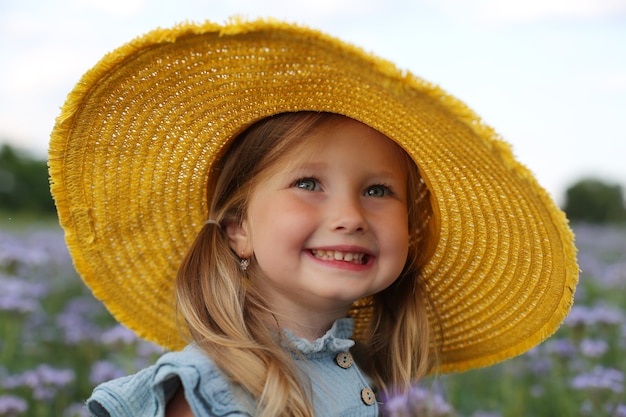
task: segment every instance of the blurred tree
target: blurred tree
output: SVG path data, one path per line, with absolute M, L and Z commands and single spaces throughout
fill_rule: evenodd
M 49 189 L 47 162 L 43 160 L 39 160 L 31 157 L 24 152 L 19 151 L 4 143 L 0 148 L 0 210 L 16 213 L 55 214 L 55 207 Z
M 626 221 L 626 209 L 622 189 L 620 185 L 608 183 L 596 178 L 586 178 L 577 182 L 566 190 L 566 198 L 564 210 L 571 221 L 576 221 L 602 224 L 620 222 Z

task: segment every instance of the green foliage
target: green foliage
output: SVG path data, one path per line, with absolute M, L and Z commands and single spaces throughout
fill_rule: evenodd
M 622 189 L 620 185 L 610 184 L 598 179 L 592 178 L 587 178 L 579 181 L 566 190 L 566 200 L 564 210 L 571 221 L 599 224 L 617 223 L 626 221 L 626 211 Z
M 33 158 L 22 152 L 16 150 L 6 144 L 0 147 L 0 210 L 10 213 L 26 213 L 54 215 L 55 207 L 49 189 L 47 161 Z

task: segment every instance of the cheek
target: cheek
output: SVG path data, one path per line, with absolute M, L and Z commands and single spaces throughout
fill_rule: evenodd
M 408 234 L 404 234 L 402 238 L 398 238 L 394 243 L 393 251 L 395 259 L 398 265 L 399 270 L 402 270 L 406 262 L 408 255 L 409 249 L 409 245 Z
M 396 220 L 387 226 L 388 248 L 391 253 L 397 268 L 399 268 L 398 273 L 399 274 L 403 268 L 408 256 L 409 246 L 408 219 L 405 211 L 401 211 L 390 217 Z
M 295 200 L 290 198 L 282 198 L 279 196 L 274 198 L 260 199 L 256 200 L 250 211 L 249 216 L 252 223 L 252 227 L 253 245 L 268 244 L 283 246 L 290 242 L 303 238 L 314 221 L 315 216 L 310 207 Z

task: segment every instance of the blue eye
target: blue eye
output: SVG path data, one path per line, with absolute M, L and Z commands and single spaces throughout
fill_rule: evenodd
M 391 191 L 390 191 L 389 187 L 382 185 L 375 185 L 368 187 L 365 192 L 365 195 L 369 197 L 384 197 L 390 195 Z
M 294 183 L 294 187 L 304 190 L 313 191 L 319 189 L 319 185 L 317 180 L 313 178 L 303 178 L 298 180 Z

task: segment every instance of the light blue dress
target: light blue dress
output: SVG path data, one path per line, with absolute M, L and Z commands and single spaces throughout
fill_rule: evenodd
M 208 357 L 195 346 L 191 345 L 179 352 L 173 352 L 163 355 L 156 364 L 133 375 L 109 381 L 97 387 L 87 402 L 87 407 L 93 417 L 149 417 L 164 416 L 165 407 L 182 383 L 187 401 L 196 417 L 223 416 L 235 417 L 255 415 L 255 405 L 250 396 L 237 385 L 230 382 Z M 284 331 L 299 353 L 291 353 L 303 374 L 310 379 L 313 390 L 313 402 L 316 416 L 361 417 L 378 416 L 378 406 L 368 379 L 358 368 L 349 351 L 354 344 L 352 340 L 353 321 L 350 317 L 336 321 L 326 334 L 313 342 L 295 337 L 290 331 Z

